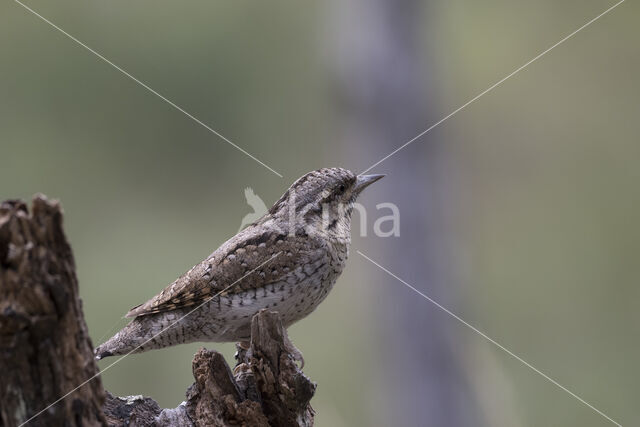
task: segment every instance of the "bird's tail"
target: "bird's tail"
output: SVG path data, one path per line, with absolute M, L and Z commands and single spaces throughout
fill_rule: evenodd
M 173 324 L 175 320 L 173 315 L 165 313 L 158 313 L 149 315 L 139 316 L 135 318 L 126 326 L 111 338 L 104 343 L 98 346 L 95 350 L 95 355 L 98 360 L 111 356 L 124 355 L 132 353 L 138 353 L 177 344 L 182 343 L 186 337 L 182 334 L 169 330 Z
M 106 357 L 126 354 L 136 349 L 139 344 L 137 339 L 135 339 L 135 330 L 139 328 L 134 328 L 135 319 L 104 343 L 98 346 L 95 350 L 95 355 L 98 360 Z

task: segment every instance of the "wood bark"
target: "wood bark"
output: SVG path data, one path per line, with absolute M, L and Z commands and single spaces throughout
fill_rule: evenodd
M 115 397 L 103 389 L 83 315 L 72 252 L 62 229 L 62 212 L 58 203 L 49 201 L 43 196 L 35 196 L 31 215 L 22 201 L 5 201 L 0 206 L 0 360 L 2 371 L 0 383 L 0 427 L 20 426 L 25 423 L 35 426 L 65 425 L 154 426 L 313 426 L 314 412 L 309 403 L 317 386 L 305 376 L 288 350 L 286 334 L 277 312 L 262 311 L 254 316 L 251 328 L 252 336 L 248 348 L 239 347 L 233 372 L 220 353 L 202 348 L 194 357 L 192 366 L 195 383 L 187 390 L 185 402 L 172 409 L 163 409 L 151 398 L 140 396 Z
M 62 228 L 62 212 L 59 203 L 49 201 L 43 196 L 35 196 L 30 214 L 22 201 L 5 201 L 0 206 L 0 425 L 8 427 L 19 426 L 66 394 L 73 392 L 29 422 L 31 426 L 69 425 L 74 426 L 106 425 L 106 421 L 101 409 L 105 397 L 92 352 L 92 346 L 84 319 L 79 295 L 73 255 Z M 76 390 L 71 391 L 88 380 L 86 384 Z
M 248 350 L 238 346 L 237 363 L 233 372 L 220 353 L 202 348 L 194 357 L 192 366 L 195 383 L 187 390 L 185 402 L 173 409 L 161 409 L 154 400 L 140 396 L 116 397 L 108 394 L 105 409 L 109 425 L 116 426 L 222 426 L 240 425 L 247 426 L 312 426 L 315 413 L 309 403 L 317 386 L 305 376 L 285 348 L 285 332 L 277 312 L 263 310 L 252 318 L 252 338 Z

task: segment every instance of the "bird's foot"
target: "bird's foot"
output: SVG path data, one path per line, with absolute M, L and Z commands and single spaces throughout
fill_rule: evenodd
M 284 341 L 285 349 L 292 357 L 296 362 L 300 362 L 300 369 L 303 369 L 305 363 L 304 358 L 302 353 L 292 342 L 288 337 L 288 333 L 285 328 Z
M 241 342 L 236 342 L 236 351 L 234 357 L 236 361 L 236 364 L 240 364 L 244 362 L 246 357 L 247 351 L 249 350 L 250 346 L 250 342 L 248 341 L 239 341 Z
M 250 341 L 241 341 L 236 343 L 236 352 L 234 356 L 236 361 L 236 365 L 233 370 L 234 376 L 239 374 L 246 366 L 247 358 L 247 353 L 250 348 Z

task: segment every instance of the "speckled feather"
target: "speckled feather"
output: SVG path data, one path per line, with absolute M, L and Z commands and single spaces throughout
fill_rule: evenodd
M 313 253 L 319 250 L 326 250 L 326 243 L 320 239 L 306 235 L 290 236 L 277 229 L 256 233 L 256 225 L 252 224 L 224 244 L 203 261 L 185 273 L 156 296 L 145 303 L 131 309 L 126 316 L 133 317 L 192 306 L 224 290 L 235 282 L 238 282 L 220 295 L 224 296 L 237 294 L 250 290 L 259 289 L 286 279 L 286 277 L 297 265 L 309 263 Z M 266 262 L 279 253 L 278 260 L 272 264 Z M 265 266 L 251 272 L 265 262 Z
M 382 176 L 357 177 L 351 171 L 338 168 L 328 168 L 311 172 L 298 179 L 264 216 L 227 241 L 203 261 L 196 265 L 147 302 L 131 309 L 126 315 L 135 319 L 95 351 L 98 358 L 130 352 L 138 352 L 196 341 L 224 342 L 249 339 L 251 317 L 262 308 L 278 310 L 286 327 L 310 314 L 329 293 L 344 267 L 347 258 L 350 241 L 350 221 L 353 202 L 362 189 Z

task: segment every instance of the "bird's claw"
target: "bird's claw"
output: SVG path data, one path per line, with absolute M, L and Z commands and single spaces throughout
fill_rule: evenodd
M 303 368 L 305 364 L 303 355 L 301 351 L 295 346 L 289 338 L 285 328 L 284 339 L 284 343 L 285 349 L 293 359 L 295 361 L 300 363 L 300 369 L 304 369 Z

